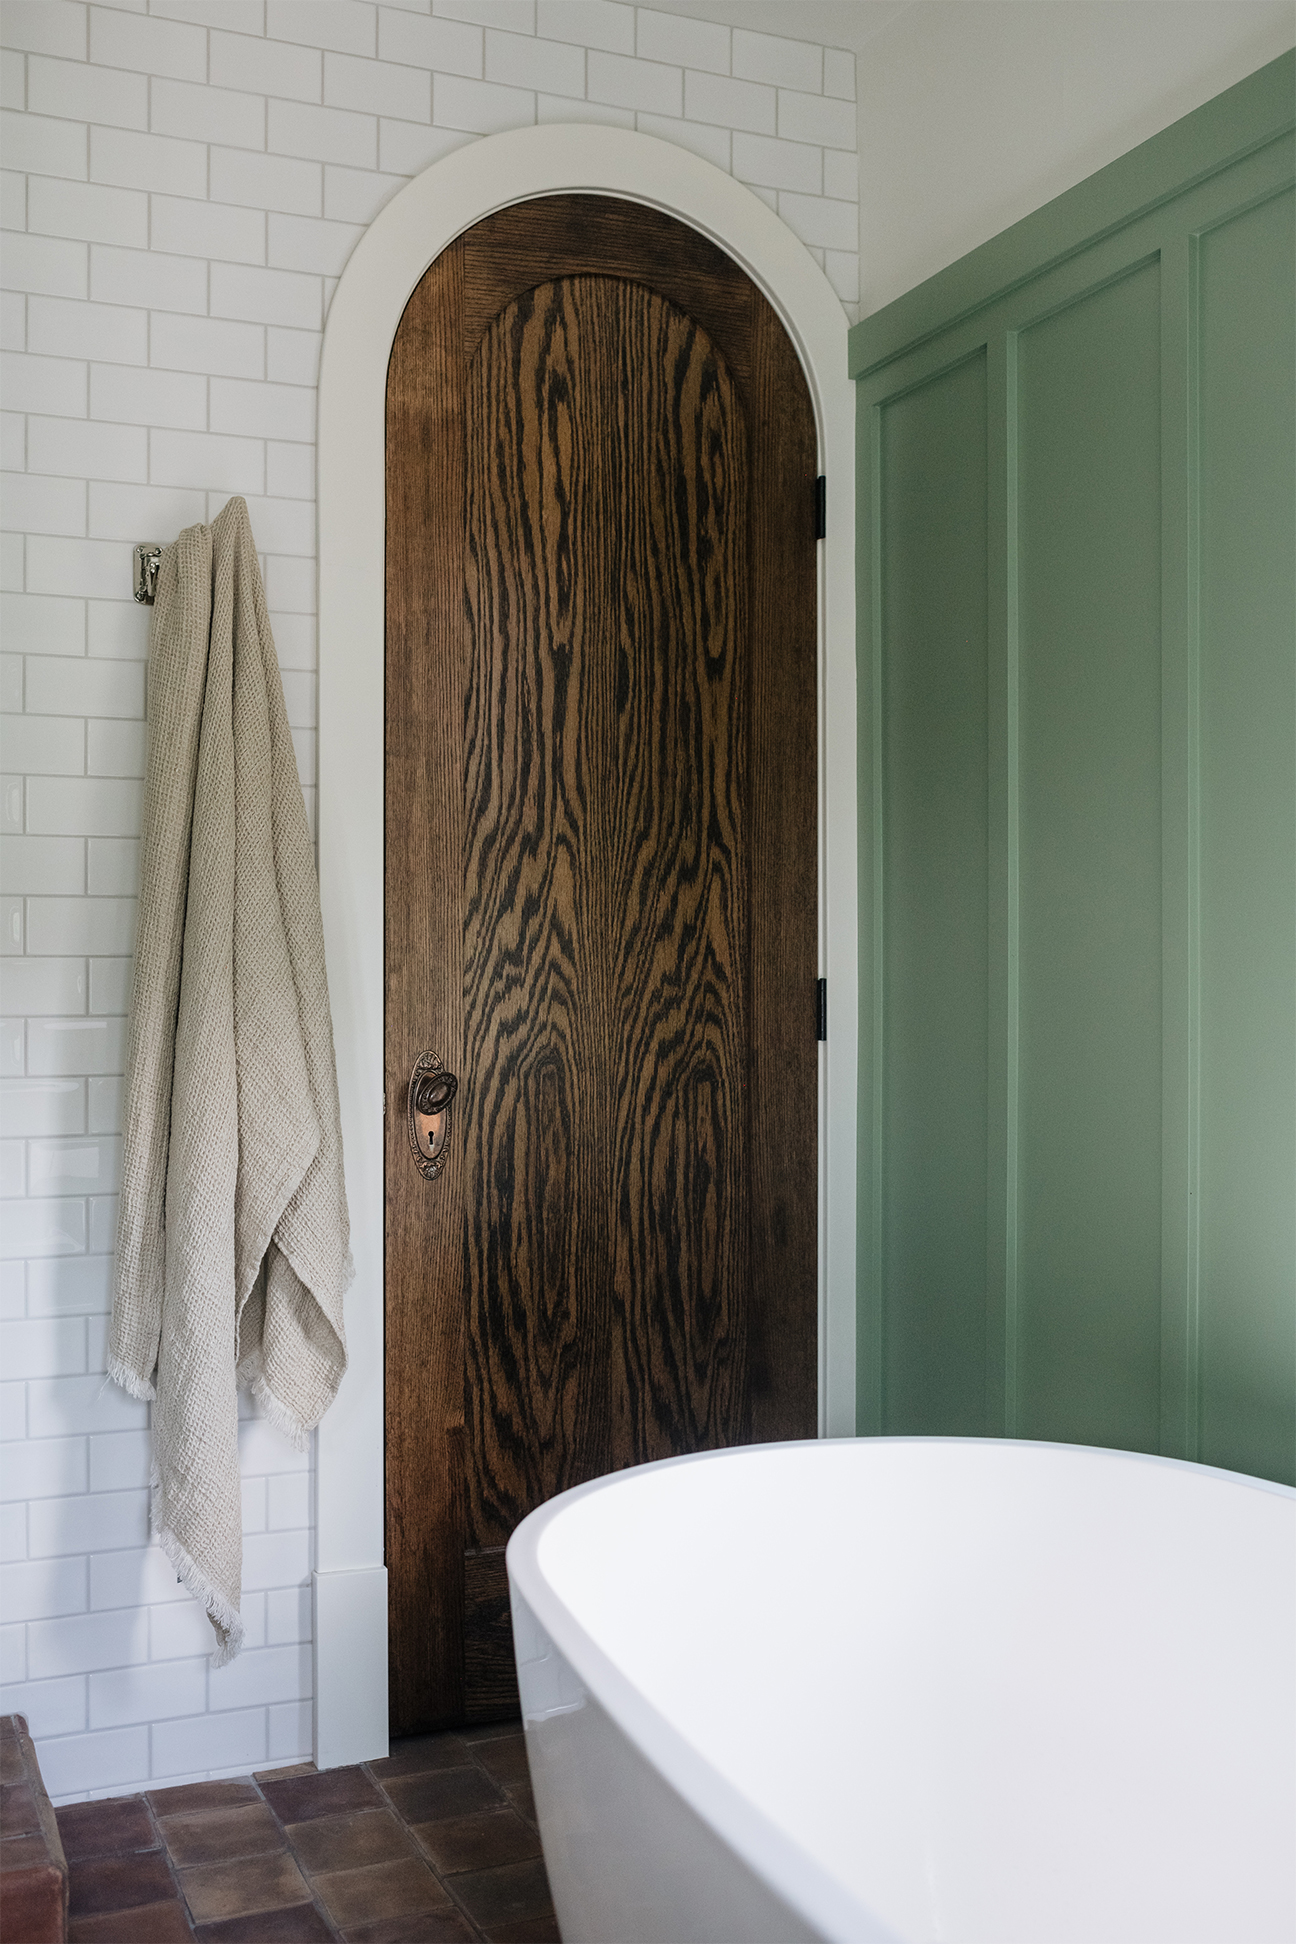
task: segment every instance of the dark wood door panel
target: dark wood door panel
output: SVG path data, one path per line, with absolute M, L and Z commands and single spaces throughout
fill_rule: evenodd
M 619 1463 L 736 1441 L 745 1431 L 741 1318 L 747 1286 L 748 1012 L 749 916 L 746 879 L 748 478 L 745 413 L 725 361 L 702 328 L 663 298 L 632 285 L 611 286 L 625 292 L 616 389 L 621 399 L 617 584 L 620 592 L 609 831 L 612 1122 L 610 1133 L 617 1352 L 612 1369 Z
M 460 928 L 444 924 L 425 887 L 448 881 L 461 870 L 464 819 L 457 719 L 461 711 L 464 419 L 459 319 L 462 308 L 463 250 L 457 243 L 442 255 L 423 279 L 397 333 L 389 369 L 386 554 L 385 1137 L 386 1275 L 386 1551 L 399 1592 L 390 1602 L 389 1647 L 393 1722 L 423 1719 L 433 1695 L 461 1691 L 463 1652 L 463 1548 L 459 1516 L 428 1518 L 429 1498 L 456 1505 L 462 1498 L 464 1332 L 461 1306 L 426 1301 L 428 1265 L 460 1252 L 463 1209 L 459 1178 L 451 1168 L 431 1193 L 413 1170 L 405 1124 L 405 1084 L 420 1052 L 432 1049 L 455 1071 L 462 1044 L 463 987 Z
M 814 428 L 806 386 L 787 336 L 745 275 L 711 244 L 661 215 L 604 199 L 567 196 L 505 210 L 458 241 L 415 290 L 392 355 L 388 414 L 388 1560 L 391 1577 L 393 1728 L 497 1715 L 512 1691 L 499 1617 L 501 1548 L 519 1518 L 556 1491 L 627 1463 L 751 1438 L 812 1435 L 816 1421 L 815 702 Z M 414 1058 L 432 1049 L 461 1077 L 445 1174 L 424 1182 L 406 1146 L 403 1097 Z
M 563 284 L 525 293 L 505 309 L 480 342 L 468 368 L 466 669 L 464 711 L 468 820 L 462 873 L 467 1089 L 463 1162 L 467 1206 L 481 1214 L 464 1227 L 464 1291 L 467 1325 L 468 1520 L 473 1544 L 501 1545 L 524 1513 L 575 1479 L 605 1469 L 606 1441 L 597 1393 L 605 1360 L 594 1354 L 606 1233 L 603 1151 L 606 975 L 598 786 L 604 773 L 602 693 L 610 587 L 600 466 L 609 320 Z
M 608 197 L 568 195 L 542 198 L 504 209 L 466 234 L 462 322 L 464 363 L 471 359 L 486 328 L 521 293 L 561 277 L 600 276 L 649 287 L 697 322 L 719 348 L 741 390 L 749 384 L 752 370 L 753 319 L 758 309 L 769 309 L 749 279 L 732 258 L 710 240 L 661 212 Z

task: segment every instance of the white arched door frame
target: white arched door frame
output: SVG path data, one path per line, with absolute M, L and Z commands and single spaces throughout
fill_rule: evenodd
M 774 306 L 800 355 L 814 404 L 829 517 L 819 565 L 819 965 L 831 995 L 829 1043 L 819 1046 L 819 1373 L 821 1434 L 852 1435 L 855 1421 L 855 1241 L 857 948 L 853 389 L 847 377 L 846 319 L 836 295 L 808 251 L 758 197 L 713 165 L 657 138 L 619 129 L 582 125 L 531 127 L 473 142 L 430 167 L 395 196 L 360 239 L 332 299 L 323 343 L 318 405 L 320 870 L 356 1278 L 347 1302 L 348 1374 L 318 1434 L 314 1624 L 315 1759 L 321 1768 L 382 1756 L 387 1750 L 387 1601 L 384 1547 L 383 1216 L 383 904 L 385 393 L 390 350 L 404 306 L 428 266 L 458 234 L 502 206 L 556 192 L 606 193 L 661 209 L 707 235 L 743 266 Z

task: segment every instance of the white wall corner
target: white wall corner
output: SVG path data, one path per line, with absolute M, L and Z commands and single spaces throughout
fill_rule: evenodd
M 316 1766 L 322 1770 L 388 1756 L 387 1570 L 383 1565 L 354 1570 L 318 1571 L 313 1574 L 313 1613 L 315 1652 L 314 1741 Z

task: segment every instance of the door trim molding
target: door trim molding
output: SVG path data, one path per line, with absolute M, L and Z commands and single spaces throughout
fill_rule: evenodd
M 821 471 L 829 478 L 827 532 L 819 556 L 819 970 L 830 981 L 829 1041 L 819 1045 L 819 1383 L 821 1436 L 855 1433 L 855 1242 L 858 971 L 854 529 L 854 389 L 847 375 L 847 319 L 827 279 L 802 244 L 757 196 L 711 163 L 654 137 L 620 129 L 581 125 L 525 128 L 474 142 L 434 164 L 395 195 L 361 238 L 332 297 L 323 341 L 318 400 L 319 675 L 319 842 L 320 876 L 356 1277 L 346 1308 L 349 1366 L 337 1398 L 318 1431 L 316 1490 L 315 1760 L 321 1768 L 381 1757 L 387 1752 L 385 1603 L 329 1598 L 333 1576 L 381 1575 L 384 1539 L 383 1204 L 383 978 L 385 391 L 390 349 L 406 302 L 430 263 L 462 231 L 505 205 L 563 191 L 611 194 L 665 211 L 711 238 L 747 271 L 773 305 L 801 357 L 816 414 Z M 807 993 L 807 1041 L 812 1046 L 813 995 Z M 362 1683 L 346 1674 L 359 1666 L 372 1671 Z

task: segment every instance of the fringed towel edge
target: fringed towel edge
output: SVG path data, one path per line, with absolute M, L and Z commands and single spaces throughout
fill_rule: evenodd
M 319 1418 L 308 1421 L 292 1410 L 270 1386 L 260 1365 L 258 1348 L 252 1347 L 236 1367 L 236 1383 L 247 1390 L 260 1406 L 267 1421 L 288 1438 L 297 1450 L 305 1450 L 311 1433 L 318 1427 Z M 356 1274 L 353 1252 L 348 1248 L 343 1264 L 340 1294 L 344 1295 L 350 1289 Z M 283 1249 L 276 1235 L 271 1237 L 305 1288 L 310 1288 L 303 1271 L 288 1250 Z M 343 1355 L 343 1371 L 346 1363 L 345 1345 L 340 1343 Z
M 109 1358 L 106 1376 L 138 1401 L 156 1402 L 156 1387 L 114 1356 Z
M 255 1399 L 265 1418 L 292 1443 L 295 1449 L 304 1450 L 315 1424 L 305 1423 L 270 1387 L 253 1353 L 240 1364 L 236 1372 L 236 1380 Z
M 211 1584 L 181 1544 L 176 1535 L 160 1516 L 162 1483 L 157 1465 L 151 1463 L 151 1535 L 162 1549 L 188 1591 L 203 1605 L 214 1627 L 224 1630 L 224 1639 L 217 1634 L 210 1664 L 216 1669 L 226 1665 L 238 1656 L 243 1644 L 244 1628 L 238 1608 L 232 1605 Z

